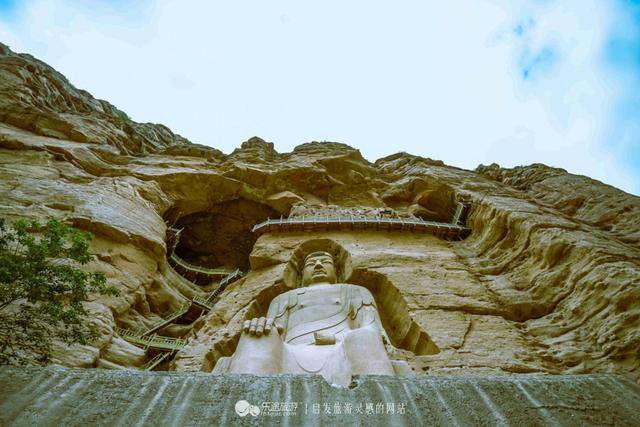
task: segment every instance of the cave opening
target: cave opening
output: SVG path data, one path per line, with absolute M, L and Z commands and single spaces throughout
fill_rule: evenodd
M 183 260 L 190 264 L 211 269 L 217 268 L 240 269 L 246 272 L 249 268 L 249 256 L 258 237 L 252 231 L 253 226 L 269 218 L 279 217 L 280 213 L 267 205 L 242 198 L 216 204 L 206 210 L 193 213 L 178 218 L 173 227 L 177 229 L 182 229 L 179 240 L 175 248 L 175 254 Z

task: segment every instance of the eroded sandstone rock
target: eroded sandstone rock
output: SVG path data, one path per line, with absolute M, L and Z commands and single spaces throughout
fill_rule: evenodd
M 161 364 L 160 369 L 210 371 L 220 357 L 233 355 L 244 319 L 265 315 L 270 300 L 294 286 L 299 248 L 327 244 L 342 248 L 348 266 L 344 279 L 368 288 L 376 299 L 383 326 L 393 342 L 392 358 L 406 360 L 415 372 L 434 374 L 535 372 L 550 373 L 629 371 L 639 378 L 640 318 L 640 199 L 599 182 L 540 165 L 505 170 L 495 165 L 472 171 L 446 166 L 441 162 L 401 152 L 369 164 L 357 150 L 340 143 L 316 142 L 299 145 L 290 153 L 277 153 L 271 143 L 252 137 L 229 156 L 209 147 L 193 145 L 161 125 L 135 123 L 113 106 L 73 87 L 62 75 L 29 55 L 19 55 L 0 45 L 0 215 L 6 217 L 59 218 L 95 234 L 91 250 L 98 258 L 89 267 L 104 271 L 110 283 L 121 288 L 121 296 L 95 299 L 95 318 L 104 333 L 91 346 L 56 349 L 56 362 L 64 365 L 107 368 L 140 367 L 150 358 L 119 335 L 115 327 L 141 331 L 155 326 L 196 296 L 205 296 L 217 285 L 197 286 L 177 274 L 167 262 L 167 225 L 193 225 L 184 219 L 224 214 L 224 205 L 266 206 L 263 215 L 237 216 L 247 223 L 267 215 L 290 217 L 353 215 L 450 221 L 458 201 L 465 200 L 471 205 L 466 225 L 473 231 L 465 241 L 448 241 L 426 234 L 363 230 L 264 234 L 236 257 L 225 257 L 219 243 L 234 244 L 233 226 L 225 241 L 214 229 L 206 234 L 190 228 L 194 257 L 216 265 L 239 264 L 250 268 L 245 277 L 230 284 L 216 298 L 209 312 L 190 311 L 180 320 L 164 326 L 158 333 L 189 340 L 172 361 Z M 426 354 L 420 350 L 425 334 L 441 349 L 438 354 Z M 243 224 L 243 234 L 254 224 Z

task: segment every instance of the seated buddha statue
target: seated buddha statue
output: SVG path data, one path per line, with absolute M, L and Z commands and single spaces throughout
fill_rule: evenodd
M 382 326 L 373 296 L 368 289 L 358 285 L 338 283 L 333 257 L 329 252 L 319 251 L 306 255 L 302 270 L 301 286 L 279 295 L 271 301 L 266 316 L 244 321 L 242 333 L 235 352 L 232 356 L 219 359 L 212 373 L 279 374 L 318 374 L 334 385 L 348 386 L 353 375 L 361 374 L 382 375 L 394 375 L 395 371 L 409 369 L 405 362 L 390 361 L 383 340 L 388 340 Z

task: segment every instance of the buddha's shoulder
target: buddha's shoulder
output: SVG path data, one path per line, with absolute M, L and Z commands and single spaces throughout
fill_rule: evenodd
M 366 305 L 370 305 L 374 303 L 374 298 L 370 290 L 363 286 L 353 284 L 341 283 L 340 286 L 346 291 L 351 302 L 356 306 Z

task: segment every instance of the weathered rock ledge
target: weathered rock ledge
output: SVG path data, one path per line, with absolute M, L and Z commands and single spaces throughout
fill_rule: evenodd
M 380 376 L 357 377 L 349 388 L 333 388 L 319 376 L 291 376 L 215 375 L 200 373 L 146 373 L 135 371 L 116 371 L 68 369 L 59 367 L 37 368 L 0 367 L 0 423 L 15 426 L 102 425 L 173 426 L 227 425 L 352 425 L 385 426 L 459 425 L 576 426 L 604 425 L 631 426 L 640 423 L 640 386 L 628 376 L 615 374 L 474 376 L 448 377 L 419 376 L 411 378 L 399 378 Z M 260 408 L 260 415 L 240 417 L 233 408 L 240 399 Z M 265 407 L 265 403 L 298 403 L 295 415 Z M 352 414 L 345 413 L 348 404 L 352 405 Z M 354 412 L 361 403 L 363 414 Z M 373 413 L 367 413 L 367 404 L 371 404 Z

